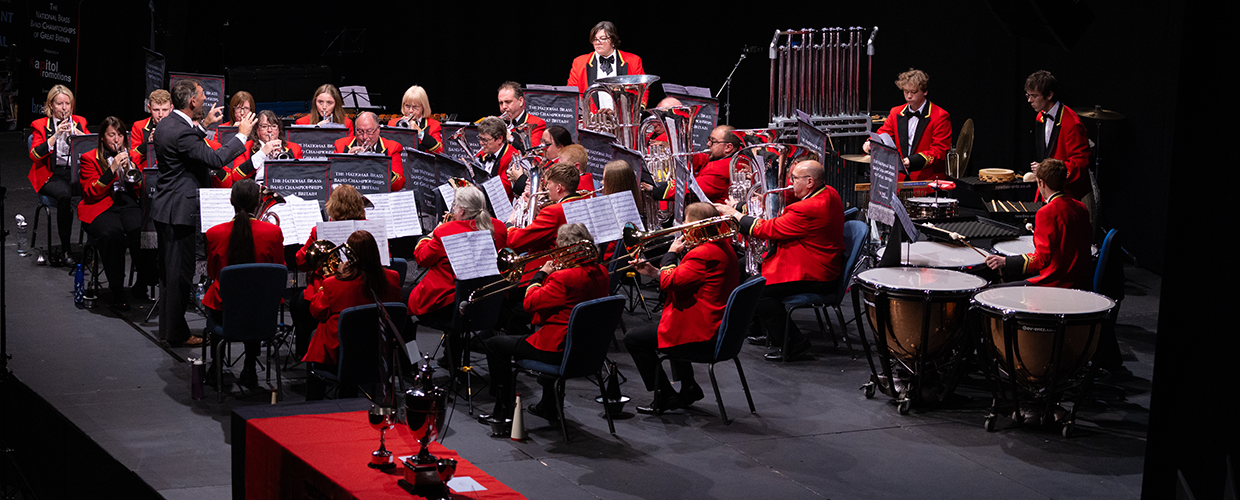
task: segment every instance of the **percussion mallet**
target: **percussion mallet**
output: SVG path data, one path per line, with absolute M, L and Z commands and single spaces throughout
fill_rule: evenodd
M 965 236 L 957 232 L 939 228 L 930 223 L 924 223 L 923 225 L 946 233 L 951 238 L 973 250 L 985 258 L 989 256 L 989 255 L 976 248 L 968 242 Z

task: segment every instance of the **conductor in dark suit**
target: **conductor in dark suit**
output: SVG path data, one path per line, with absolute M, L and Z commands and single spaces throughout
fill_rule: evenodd
M 156 224 L 160 254 L 160 339 L 172 345 L 198 346 L 205 342 L 199 337 L 192 338 L 185 318 L 195 266 L 198 226 L 200 217 L 198 189 L 211 186 L 209 176 L 228 165 L 244 150 L 244 144 L 255 122 L 253 114 L 237 122 L 238 133 L 218 150 L 212 149 L 205 140 L 207 127 L 221 119 L 223 109 L 215 107 L 203 116 L 201 126 L 195 123 L 194 116 L 200 116 L 205 96 L 201 86 L 193 80 L 181 80 L 172 88 L 173 113 L 158 124 L 151 138 L 158 161 L 159 174 L 152 199 L 152 217 Z

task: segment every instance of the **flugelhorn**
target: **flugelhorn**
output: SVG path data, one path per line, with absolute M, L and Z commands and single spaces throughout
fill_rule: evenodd
M 552 272 L 584 265 L 598 260 L 598 248 L 589 240 L 582 240 L 574 243 L 538 252 L 519 255 L 510 248 L 501 249 L 498 254 L 497 263 L 502 279 L 496 282 L 473 291 L 466 300 L 460 303 L 462 314 L 469 304 L 503 292 L 529 284 L 529 280 L 521 280 L 525 273 L 525 266 L 534 261 L 549 257 L 554 261 Z

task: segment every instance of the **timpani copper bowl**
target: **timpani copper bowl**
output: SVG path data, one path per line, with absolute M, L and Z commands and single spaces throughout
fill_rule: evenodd
M 980 292 L 971 299 L 971 305 L 981 316 L 983 339 L 991 356 L 991 368 L 1000 382 L 992 409 L 985 422 L 987 430 L 993 430 L 1000 398 L 1006 400 L 1010 389 L 1013 419 L 1018 423 L 1048 424 L 1054 422 L 1062 423 L 1065 437 L 1072 431 L 1079 398 L 1070 413 L 1058 406 L 1064 392 L 1074 388 L 1082 388 L 1076 393 L 1082 398 L 1092 380 L 1091 376 L 1077 377 L 1086 366 L 1097 348 L 1102 327 L 1116 303 L 1108 297 L 1088 291 L 1050 287 L 1020 286 L 995 288 Z M 1001 386 L 1006 380 L 1008 388 Z
M 878 354 L 879 366 L 875 365 L 868 341 L 863 343 L 872 373 L 871 381 L 863 387 L 867 397 L 873 397 L 876 389 L 895 398 L 900 414 L 907 414 L 912 400 L 940 401 L 951 392 L 959 351 L 969 298 L 987 285 L 987 281 L 979 277 L 952 270 L 917 267 L 891 267 L 866 270 L 857 276 L 860 293 L 864 304 Z M 856 316 L 862 315 L 857 304 Z

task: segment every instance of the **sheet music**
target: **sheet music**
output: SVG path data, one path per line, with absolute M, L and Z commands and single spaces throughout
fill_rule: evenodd
M 286 199 L 286 203 L 275 205 L 269 209 L 269 213 L 276 214 L 279 218 L 279 226 L 284 238 L 283 245 L 287 246 L 292 245 L 297 245 L 305 241 L 308 237 L 308 229 L 306 238 L 298 239 L 299 229 L 299 224 L 295 209 L 290 201 Z
M 496 175 L 482 184 L 485 190 L 491 203 L 494 217 L 502 221 L 507 221 L 513 212 L 513 206 L 505 190 L 500 177 Z M 502 173 L 499 175 L 506 175 L 506 173 Z
M 498 275 L 497 254 L 492 233 L 488 231 L 473 231 L 444 236 L 442 240 L 446 254 L 457 280 L 465 280 L 482 277 Z
M 698 183 L 697 184 L 696 177 L 690 171 L 688 174 L 689 186 L 693 193 L 697 196 L 699 200 L 703 202 L 710 203 L 711 201 L 706 195 Z
M 421 234 L 421 224 L 419 219 L 413 191 L 401 191 L 397 192 L 366 195 L 368 199 L 372 201 L 374 208 L 367 209 L 367 219 L 387 220 L 387 233 L 390 238 L 396 238 L 408 236 L 416 236 Z
M 610 199 L 606 197 L 595 197 L 581 200 L 577 200 L 563 204 L 566 223 L 583 223 L 594 239 L 596 244 L 608 242 L 620 239 L 622 235 L 621 225 L 618 221 Z
M 353 221 L 356 230 L 365 230 L 371 233 L 376 241 L 379 250 L 381 266 L 389 266 L 391 261 L 389 244 L 388 243 L 387 221 L 379 219 L 369 219 L 365 220 Z
M 453 206 L 454 202 L 455 190 L 452 184 L 446 183 L 437 187 L 445 202 L 445 205 L 450 211 Z
M 319 240 L 325 240 L 330 242 L 334 245 L 340 245 L 346 243 L 349 237 L 356 229 L 353 221 L 326 221 L 316 223 L 316 238 Z
M 632 222 L 643 232 L 646 230 L 631 192 L 626 191 L 604 196 L 603 198 L 610 200 L 615 216 L 622 230 L 625 223 Z
M 290 201 L 286 199 L 286 203 L 291 203 L 296 220 L 297 226 L 296 240 L 292 243 L 298 245 L 302 244 L 308 240 L 312 229 L 319 223 L 324 221 L 319 200 L 306 200 L 298 198 L 295 202 Z M 287 242 L 288 234 L 289 233 L 285 232 Z
M 231 189 L 225 188 L 199 188 L 199 200 L 201 219 L 201 230 L 203 234 L 213 226 L 231 221 L 236 213 L 230 202 Z

